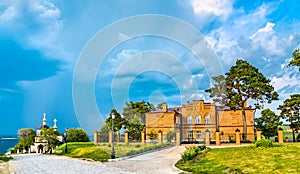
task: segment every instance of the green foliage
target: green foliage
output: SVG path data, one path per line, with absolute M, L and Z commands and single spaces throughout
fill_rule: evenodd
M 279 105 L 278 109 L 281 111 L 280 116 L 288 122 L 291 124 L 289 125 L 292 130 L 293 136 L 293 141 L 295 141 L 295 131 L 297 132 L 300 128 L 300 116 L 299 118 L 300 110 L 300 94 L 294 94 L 290 96 L 290 98 L 284 100 L 283 104 L 281 105 Z
M 210 89 L 204 90 L 210 93 L 210 97 L 214 98 L 214 101 L 218 102 L 227 106 L 234 110 L 242 109 L 243 125 L 243 133 L 247 134 L 247 126 L 245 110 L 247 100 L 252 99 L 256 101 L 255 107 L 259 109 L 262 108 L 264 102 L 270 103 L 274 100 L 278 100 L 278 92 L 274 91 L 274 87 L 270 85 L 270 80 L 266 78 L 263 74 L 259 72 L 258 68 L 253 66 L 244 60 L 237 60 L 236 65 L 232 66 L 230 70 L 224 75 L 226 76 L 220 75 L 212 78 L 216 83 Z
M 69 157 L 78 158 L 85 158 L 92 159 L 97 161 L 106 162 L 111 157 L 110 152 L 111 152 L 111 148 L 110 144 L 102 144 L 99 146 L 95 146 L 93 143 L 89 142 L 70 142 L 72 143 L 68 143 L 68 153 L 64 154 L 65 144 L 62 145 L 55 149 L 55 154 L 69 156 Z M 116 157 L 121 157 L 138 154 L 141 153 L 151 150 L 168 146 L 170 146 L 170 143 L 156 144 L 129 144 L 131 143 L 125 144 L 120 144 L 116 143 L 115 146 Z
M 170 142 L 173 140 L 176 135 L 176 132 L 173 130 L 169 130 L 166 135 L 167 137 L 167 141 Z
M 89 142 L 89 137 L 85 131 L 81 128 L 68 128 L 67 133 L 67 141 L 70 142 Z
M 262 134 L 269 139 L 269 138 L 277 135 L 278 126 L 282 125 L 282 123 L 279 116 L 274 113 L 276 112 L 274 112 L 269 109 L 264 109 L 263 111 L 262 109 L 261 115 L 259 118 L 255 118 L 256 126 L 256 128 L 258 128 L 262 130 Z
M 68 154 L 64 154 L 65 144 L 62 145 L 58 147 L 55 151 L 61 151 L 61 154 L 59 155 L 63 155 L 68 156 L 74 158 L 86 158 L 91 159 L 96 161 L 107 162 L 107 161 L 111 156 L 110 154 L 104 151 L 104 150 L 90 142 L 70 142 L 72 143 L 68 143 Z
M 47 140 L 49 148 L 54 147 L 57 145 L 58 145 L 59 141 L 57 138 L 58 134 L 59 136 L 59 132 L 58 132 L 53 128 L 43 128 L 42 130 L 42 134 L 40 135 L 44 138 L 43 139 Z
M 182 160 L 186 162 L 187 161 L 191 160 L 196 156 L 197 156 L 199 152 L 204 150 L 209 149 L 204 145 L 200 146 L 197 146 L 189 148 L 185 151 L 184 152 L 181 156 Z
M 8 157 L 4 155 L 0 155 L 0 164 L 2 162 L 6 162 L 14 158 L 11 157 Z
M 158 137 L 158 133 L 152 128 L 148 134 L 147 134 L 150 140 L 156 139 Z
M 163 103 L 158 103 L 156 107 L 156 109 L 160 110 L 163 109 Z
M 269 139 L 264 139 L 263 137 L 263 139 L 256 141 L 255 140 L 254 147 L 256 148 L 260 147 L 265 148 L 274 147 L 273 141 Z
M 118 131 L 123 127 L 121 126 L 126 125 L 126 120 L 123 118 L 121 116 L 117 111 L 116 109 L 112 109 L 109 116 L 106 120 L 105 122 L 109 129 L 111 130 L 112 128 L 112 114 L 116 115 L 115 116 L 114 121 L 113 119 L 114 125 L 114 132 Z
M 141 118 L 136 115 L 134 115 L 132 119 L 128 122 L 127 128 L 129 132 L 129 135 L 132 139 L 137 140 L 141 139 L 141 133 L 143 130 L 145 126 L 144 125 L 142 122 Z
M 289 62 L 288 66 L 295 66 L 299 67 L 299 72 L 300 70 L 300 49 L 299 48 L 295 50 L 294 49 L 293 55 L 293 59 Z
M 19 129 L 18 132 L 19 142 L 17 146 L 14 147 L 17 149 L 27 149 L 33 144 L 36 134 L 35 130 L 34 130 L 31 128 L 21 128 L 23 129 Z
M 126 107 L 123 108 L 123 114 L 124 118 L 126 121 L 126 128 L 128 129 L 130 137 L 135 140 L 140 140 L 141 138 L 141 130 L 142 132 L 145 126 L 145 113 L 155 110 L 155 107 L 151 103 L 143 101 L 139 102 L 134 102 L 130 101 L 128 104 L 126 101 Z

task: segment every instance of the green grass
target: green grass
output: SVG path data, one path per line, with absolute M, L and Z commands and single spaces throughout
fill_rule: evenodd
M 192 160 L 186 162 L 180 161 L 175 165 L 180 169 L 194 173 L 300 173 L 300 154 L 299 156 L 300 148 L 300 144 L 298 143 L 296 144 L 286 144 L 269 148 L 240 147 L 234 148 L 228 148 L 212 149 L 201 153 Z
M 93 143 L 89 142 L 71 142 L 73 143 L 68 143 L 68 151 L 67 155 L 64 151 L 65 149 L 65 144 L 62 145 L 55 149 L 55 153 L 59 155 L 63 155 L 75 158 L 80 158 L 91 159 L 97 161 L 105 162 L 112 157 L 111 156 L 111 149 L 112 149 L 111 145 L 107 144 L 102 144 L 99 146 L 95 146 Z M 170 145 L 169 143 L 160 144 L 144 144 L 134 143 L 130 144 L 118 143 L 114 145 L 114 146 L 116 158 L 121 157 L 137 154 L 147 151 L 167 146 L 171 146 Z

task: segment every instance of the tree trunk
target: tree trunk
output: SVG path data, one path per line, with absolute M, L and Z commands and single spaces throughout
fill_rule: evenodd
M 293 140 L 294 143 L 295 141 L 295 128 L 292 128 Z
M 242 107 L 242 111 L 243 125 L 243 133 L 242 138 L 243 140 L 247 140 L 247 127 L 246 114 L 245 109 L 246 108 Z

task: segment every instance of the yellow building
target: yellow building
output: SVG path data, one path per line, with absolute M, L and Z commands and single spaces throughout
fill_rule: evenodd
M 179 108 L 168 108 L 166 102 L 163 106 L 163 110 L 150 112 L 146 114 L 146 135 L 153 129 L 157 132 L 161 131 L 165 135 L 168 131 L 173 130 L 180 133 L 181 137 L 181 141 L 204 141 L 205 137 L 205 132 L 209 131 L 211 140 L 214 141 L 215 139 L 215 132 L 219 130 L 221 137 L 221 141 L 235 140 L 235 132 L 238 128 L 242 133 L 243 129 L 242 110 L 237 110 L 235 111 L 231 110 L 227 107 L 223 107 L 217 106 L 213 103 L 205 103 L 204 100 L 195 100 L 191 103 L 184 104 Z M 247 134 L 247 140 L 254 140 L 254 110 L 249 106 L 246 110 Z

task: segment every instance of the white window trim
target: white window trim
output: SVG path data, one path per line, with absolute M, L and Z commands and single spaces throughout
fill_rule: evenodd
M 206 115 L 205 118 L 205 124 L 210 124 L 210 115 Z
M 196 124 L 201 124 L 201 116 L 199 114 L 196 118 Z
M 188 116 L 187 119 L 187 124 L 193 124 L 192 116 Z

